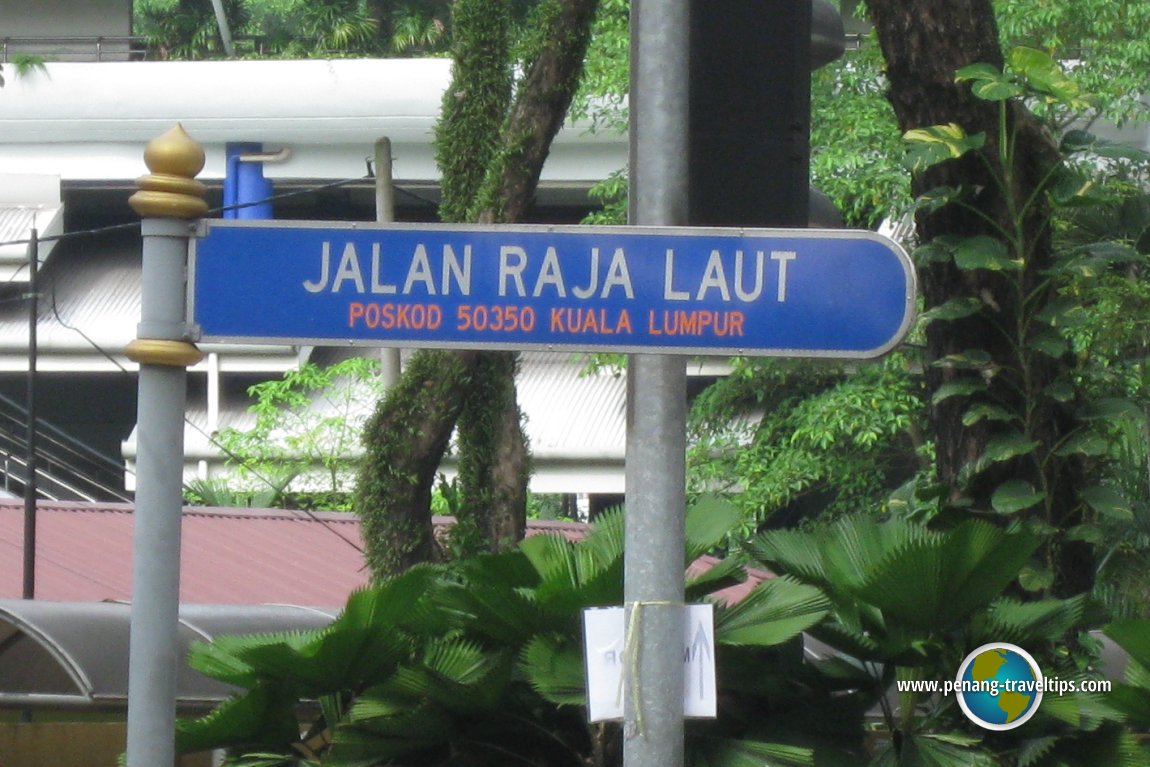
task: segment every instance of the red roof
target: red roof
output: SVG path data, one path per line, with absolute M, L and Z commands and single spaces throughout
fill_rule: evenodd
M 367 583 L 370 575 L 363 561 L 359 519 L 351 513 L 191 507 L 182 509 L 180 601 L 191 604 L 288 604 L 334 607 L 343 606 L 349 593 Z M 131 599 L 133 505 L 41 502 L 37 513 L 35 598 L 44 600 L 88 602 Z M 0 599 L 21 597 L 23 580 L 23 501 L 0 500 Z M 579 538 L 586 526 L 573 523 L 531 520 L 529 533 L 557 532 Z M 767 575 L 750 570 L 748 582 L 722 595 L 736 601 Z M 449 523 L 449 518 L 436 518 L 437 526 Z M 691 568 L 706 567 L 710 562 L 695 562 Z
M 363 561 L 358 520 L 353 514 L 330 512 L 312 513 L 277 510 L 229 509 L 191 507 L 183 509 L 180 601 L 191 603 L 220 604 L 284 603 L 323 606 L 341 606 L 349 593 L 369 581 Z M 39 503 L 37 512 L 35 597 L 39 599 L 65 601 L 130 600 L 131 594 L 133 507 L 129 504 Z M 22 594 L 23 570 L 23 502 L 0 500 L 0 598 L 19 598 Z

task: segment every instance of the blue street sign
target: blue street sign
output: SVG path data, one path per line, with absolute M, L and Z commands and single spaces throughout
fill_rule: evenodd
M 482 226 L 206 220 L 190 248 L 189 319 L 199 340 L 213 342 L 514 349 L 807 357 L 871 358 L 891 350 L 908 331 L 915 311 L 914 267 L 901 246 L 867 231 L 549 226 Z

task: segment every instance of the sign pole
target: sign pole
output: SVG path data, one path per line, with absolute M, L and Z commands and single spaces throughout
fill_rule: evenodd
M 381 223 L 395 223 L 395 206 L 391 144 L 389 137 L 382 137 L 376 141 L 374 149 L 374 162 L 376 222 Z M 381 366 L 380 370 L 383 383 L 386 389 L 390 389 L 398 383 L 401 375 L 400 349 L 383 347 L 379 351 Z
M 137 489 L 134 518 L 127 738 L 127 767 L 156 767 L 173 764 L 178 667 L 178 626 L 183 457 L 183 423 L 186 401 L 186 368 L 200 361 L 202 354 L 188 339 L 185 317 L 185 278 L 190 221 L 206 214 L 205 187 L 193 178 L 204 167 L 204 151 L 179 126 L 148 143 L 144 159 L 151 173 L 138 180 L 139 190 L 129 200 L 134 210 L 143 217 L 141 315 L 136 338 L 126 349 L 128 358 L 139 364 Z
M 683 630 L 685 519 L 686 373 L 684 358 L 676 355 L 634 354 L 628 361 L 628 422 L 626 456 L 625 597 L 626 643 L 624 738 L 624 767 L 681 767 L 684 757 L 683 686 Z M 658 3 L 636 0 L 631 9 L 631 44 L 630 223 L 636 225 L 683 225 L 687 220 L 687 149 L 688 3 Z

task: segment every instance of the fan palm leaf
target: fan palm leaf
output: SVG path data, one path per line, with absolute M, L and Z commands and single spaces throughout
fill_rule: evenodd
M 991 602 L 984 615 L 978 616 L 972 625 L 972 643 L 979 644 L 995 641 L 1027 646 L 1059 640 L 1076 627 L 1082 625 L 1092 611 L 1090 600 L 1086 594 L 1067 599 L 1046 599 L 1030 602 L 1005 597 Z
M 834 606 L 834 620 L 819 628 L 819 636 L 837 645 L 846 639 L 848 651 L 860 653 L 858 657 L 880 660 L 890 659 L 913 649 L 918 640 L 952 630 L 1002 594 L 1040 543 L 1036 535 L 1022 528 L 1007 530 L 972 519 L 944 532 L 931 531 L 913 522 L 895 520 L 881 523 L 866 517 L 845 518 L 828 528 L 799 531 L 770 531 L 752 541 L 752 552 L 769 567 L 824 589 Z
M 1010 532 L 985 522 L 969 520 L 944 533 L 927 533 L 906 541 L 869 564 L 862 581 L 852 590 L 861 598 L 880 609 L 886 617 L 918 629 L 947 631 L 962 623 L 977 609 L 984 607 L 1003 592 L 1013 581 L 1040 543 L 1038 536 L 1022 528 Z
M 831 602 L 819 588 L 783 577 L 767 581 L 759 585 L 745 598 L 736 604 L 716 609 L 715 630 L 718 643 L 732 645 L 773 646 L 791 640 L 823 619 L 830 612 Z
M 692 749 L 691 760 L 692 767 L 815 767 L 815 751 L 809 747 L 742 739 L 717 738 L 700 739 Z
M 582 647 L 568 637 L 556 635 L 540 635 L 533 638 L 521 651 L 518 669 L 535 691 L 543 698 L 555 704 L 581 706 L 586 704 L 586 682 L 583 667 L 583 656 Z
M 1129 664 L 1125 673 L 1125 684 L 1115 685 L 1106 698 L 1107 703 L 1124 714 L 1131 723 L 1142 728 L 1150 728 L 1150 620 L 1124 620 L 1110 623 L 1102 631 L 1129 655 Z
M 512 551 L 478 556 L 458 563 L 450 575 L 441 580 L 436 589 L 437 608 L 451 614 L 453 622 L 459 629 L 504 645 L 518 646 L 539 631 L 548 629 L 553 623 L 532 597 L 539 581 L 537 572 L 521 549 Z
M 998 763 L 993 755 L 982 748 L 980 739 L 955 733 L 916 733 L 908 736 L 901 743 L 902 748 L 897 750 L 890 745 L 871 763 L 870 767 L 995 767 Z
M 257 685 L 244 693 L 230 698 L 205 716 L 197 719 L 182 719 L 176 722 L 176 748 L 179 753 L 188 753 L 217 748 L 231 748 L 243 750 L 281 749 L 299 738 L 299 726 L 294 706 L 296 699 L 290 693 L 273 685 Z

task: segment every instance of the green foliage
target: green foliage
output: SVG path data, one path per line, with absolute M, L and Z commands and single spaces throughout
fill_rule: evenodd
M 408 0 L 404 2 L 385 2 L 362 0 L 229 0 L 225 5 L 229 27 L 240 56 L 275 57 L 328 57 L 443 54 L 450 41 L 447 3 L 436 0 Z M 140 0 L 134 4 L 134 28 L 148 39 L 151 55 L 161 58 L 194 59 L 223 56 L 218 28 L 210 0 Z
M 553 493 L 530 493 L 527 499 L 527 519 L 578 521 L 579 512 L 575 504 L 575 497 L 569 494 Z
M 571 117 L 576 120 L 588 120 L 591 132 L 605 131 L 616 133 L 626 133 L 628 122 L 626 95 L 629 89 L 630 65 L 629 0 L 600 0 L 593 27 L 582 79 L 573 104 Z
M 831 605 L 829 617 L 809 632 L 842 654 L 822 661 L 828 671 L 834 667 L 868 703 L 877 704 L 882 713 L 881 727 L 873 733 L 885 746 L 874 755 L 870 765 L 925 765 L 1070 764 L 1084 750 L 1114 756 L 1107 764 L 1141 764 L 1146 755 L 1120 725 L 1122 717 L 1097 696 L 1085 694 L 1046 695 L 1036 717 L 1019 730 L 987 737 L 968 727 L 953 698 L 908 689 L 891 694 L 897 680 L 952 680 L 965 655 L 987 642 L 1010 642 L 1022 645 L 1038 658 L 1046 676 L 1080 680 L 1087 678 L 1063 649 L 1068 636 L 1099 619 L 1098 611 L 1085 596 L 1024 602 L 1005 594 L 1030 555 L 1042 544 L 1042 536 L 1022 526 L 1003 527 L 970 519 L 942 532 L 897 517 L 884 522 L 858 516 L 800 531 L 770 531 L 755 538 L 750 547 L 756 559 L 769 568 L 823 591 Z
M 849 51 L 843 58 L 812 73 L 811 167 L 812 183 L 831 197 L 849 226 L 874 228 L 886 217 L 896 217 L 910 207 L 909 183 L 899 163 L 900 149 L 893 113 L 885 98 L 886 84 L 883 79 L 881 53 L 871 38 L 857 50 Z M 628 122 L 626 94 L 629 88 L 629 0 L 604 0 L 600 3 L 581 87 L 572 116 L 587 121 L 589 132 L 625 132 Z M 624 223 L 626 215 L 626 171 L 622 168 L 592 190 L 592 197 L 604 205 L 604 211 L 593 213 L 586 223 L 605 224 Z
M 210 0 L 143 0 L 133 5 L 135 31 L 147 39 L 149 49 L 155 57 L 163 59 L 183 59 L 221 57 L 225 55 L 216 16 Z M 224 0 L 223 5 L 229 28 L 233 35 L 241 34 L 250 21 L 248 5 L 244 0 Z
M 1084 90 L 1094 95 L 1094 110 L 1119 123 L 1146 114 L 1146 107 L 1139 96 L 1145 86 L 1143 74 L 1150 65 L 1150 8 L 1139 0 L 1078 0 L 1074 2 L 1033 3 L 1026 0 L 994 0 L 1004 48 L 1025 46 L 1042 51 L 1059 60 L 1075 62 L 1074 78 Z M 1064 125 L 1070 115 L 1063 111 L 1059 122 Z
M 285 490 L 293 480 L 295 489 L 347 493 L 357 464 L 356 454 L 363 426 L 373 400 L 381 391 L 377 361 L 356 356 L 327 367 L 307 364 L 299 369 L 285 373 L 282 379 L 259 383 L 248 390 L 255 401 L 248 410 L 255 416 L 255 424 L 249 429 L 224 428 L 215 438 L 227 455 L 236 480 L 228 485 L 236 489 L 246 486 L 256 492 Z
M 9 62 L 14 70 L 17 77 L 23 77 L 37 71 L 44 72 L 48 72 L 43 58 L 35 55 L 14 53 Z M 5 83 L 5 79 L 3 73 L 3 65 L 0 63 L 0 88 L 4 87 Z
M 449 14 L 446 7 L 440 8 L 417 2 L 395 2 L 391 20 L 391 48 L 396 54 L 413 55 L 422 52 L 431 52 L 440 51 L 449 40 L 448 31 Z
M 299 634 L 220 637 L 193 650 L 191 664 L 202 673 L 240 687 L 241 693 L 205 717 L 180 723 L 177 750 L 186 752 L 226 746 L 230 764 L 272 763 L 342 765 L 399 763 L 407 765 L 501 765 L 506 763 L 617 765 L 620 742 L 617 725 L 587 726 L 582 658 L 581 610 L 622 602 L 623 525 L 620 513 L 605 516 L 581 542 L 548 535 L 529 539 L 514 551 L 462 560 L 450 566 L 420 566 L 352 595 L 341 615 L 326 629 Z M 731 707 L 719 722 L 690 728 L 691 765 L 739 766 L 752 756 L 773 755 L 781 764 L 850 763 L 859 754 L 858 712 L 831 700 L 831 687 L 814 669 L 803 668 L 795 637 L 827 614 L 828 602 L 816 588 L 776 578 L 734 608 L 716 604 L 717 662 L 731 688 L 722 705 Z M 711 501 L 688 512 L 688 552 L 707 550 L 722 538 L 738 514 L 727 505 Z M 296 702 L 309 698 L 320 702 L 319 711 L 302 733 L 295 725 Z M 710 594 L 730 579 L 702 580 L 702 593 Z M 835 728 L 826 727 L 827 709 L 828 705 L 842 717 Z M 780 700 L 778 695 L 797 679 L 803 683 Z M 814 721 L 795 723 L 798 708 Z
M 898 219 L 910 208 L 911 200 L 909 180 L 900 164 L 901 152 L 894 113 L 886 98 L 887 87 L 881 53 L 872 33 L 862 40 L 858 49 L 847 51 L 842 58 L 812 73 L 810 159 L 812 184 L 829 196 L 841 213 L 848 227 L 875 229 L 885 219 Z
M 1020 97 L 1047 110 L 1078 114 L 1091 102 L 1052 57 L 1033 48 L 1010 51 L 1004 71 L 979 63 L 959 70 L 957 81 L 970 83 L 975 97 L 1000 104 L 1000 121 L 992 142 L 982 135 L 968 135 L 960 125 L 935 126 L 908 132 L 909 160 L 915 170 L 969 155 L 983 163 L 998 186 L 1008 215 L 996 222 L 980 207 L 973 190 L 948 188 L 932 191 L 919 203 L 933 211 L 946 204 L 962 208 L 988 225 L 992 234 L 936 239 L 916 251 L 920 265 L 950 263 L 960 272 L 1001 274 L 1013 310 L 1005 312 L 1000 299 L 965 297 L 932 308 L 924 318 L 928 323 L 967 322 L 972 315 L 1005 341 L 1010 357 L 996 357 L 980 347 L 948 355 L 932 363 L 950 374 L 932 396 L 935 405 L 955 397 L 964 406 L 963 425 L 989 430 L 980 454 L 970 458 L 958 477 L 975 511 L 1023 518 L 1050 534 L 1040 562 L 1035 562 L 1020 583 L 1041 592 L 1054 587 L 1061 573 L 1057 562 L 1059 546 L 1097 536 L 1090 531 L 1100 520 L 1130 518 L 1123 496 L 1104 484 L 1078 487 L 1079 504 L 1067 504 L 1058 483 L 1071 469 L 1106 453 L 1109 424 L 1122 417 L 1143 418 L 1140 406 L 1121 398 L 1131 394 L 1102 384 L 1097 363 L 1074 351 L 1107 325 L 1091 318 L 1095 290 L 1101 298 L 1113 291 L 1130 301 L 1140 290 L 1128 278 L 1146 267 L 1145 255 L 1119 242 L 1061 237 L 1042 270 L 1034 268 L 1054 231 L 1074 231 L 1055 217 L 1068 210 L 1067 222 L 1086 219 L 1079 211 L 1108 202 L 1096 183 L 1073 159 L 1050 168 L 1034 187 L 1018 194 L 1018 126 L 1011 118 L 1009 102 Z M 1052 429 L 1052 414 L 1078 401 L 1077 419 L 1060 430 Z M 1071 156 L 1091 152 L 1096 143 L 1077 136 L 1062 146 Z M 988 503 L 979 500 L 976 486 L 996 475 Z M 1073 527 L 1073 536 L 1062 542 L 1058 530 Z M 1003 478 L 1001 467 L 1012 466 L 1014 476 Z M 1122 234 L 1112 230 L 1098 233 L 1112 239 Z M 1061 371 L 1054 380 L 1048 376 L 1053 364 Z M 1076 357 L 1081 364 L 1076 368 L 1067 362 Z M 1038 229 L 1027 223 L 1038 217 Z M 1138 159 L 1125 150 L 1124 159 Z
M 590 225 L 623 225 L 627 222 L 628 188 L 628 180 L 626 172 L 621 169 L 612 173 L 608 178 L 594 184 L 588 192 L 589 197 L 597 203 L 600 207 L 586 216 L 582 223 Z
M 591 133 L 603 132 L 619 134 L 627 133 L 629 117 L 627 95 L 629 88 L 630 66 L 629 0 L 601 0 L 593 26 L 582 78 L 571 108 L 571 119 Z M 585 218 L 583 223 L 598 225 L 626 224 L 627 215 L 628 174 L 625 168 L 619 168 L 605 179 L 592 186 L 588 194 L 600 207 Z
M 926 449 L 918 430 L 925 413 L 920 384 L 912 377 L 906 357 L 896 354 L 881 362 L 846 373 L 839 366 L 746 359 L 734 360 L 731 374 L 708 388 L 694 402 L 691 413 L 690 483 L 694 489 L 712 488 L 731 493 L 732 500 L 744 511 L 743 537 L 764 524 L 795 524 L 803 517 L 823 513 L 837 515 L 865 508 L 881 508 L 887 495 L 918 469 L 918 452 Z
M 1125 671 L 1125 684 L 1117 686 L 1108 697 L 1108 702 L 1125 714 L 1133 725 L 1143 729 L 1150 728 L 1150 620 L 1123 620 L 1114 622 L 1105 627 L 1103 632 L 1128 654 L 1129 664 Z
M 264 487 L 246 490 L 234 488 L 226 479 L 219 477 L 192 480 L 186 483 L 184 490 L 185 500 L 190 504 L 216 507 L 247 508 L 272 508 L 281 504 L 285 487 L 294 477 L 294 473 L 281 477 L 260 477 L 269 480 Z
M 284 49 L 288 55 L 296 55 L 307 52 L 323 56 L 340 55 L 380 55 L 383 51 L 383 45 L 379 38 L 379 23 L 358 0 L 310 0 L 299 5 L 295 12 L 300 39 L 295 40 Z

